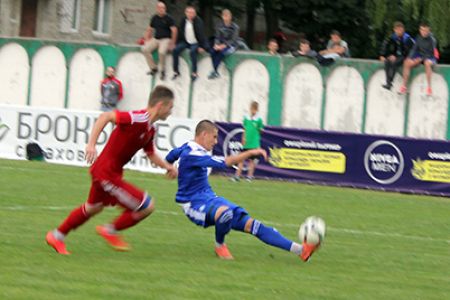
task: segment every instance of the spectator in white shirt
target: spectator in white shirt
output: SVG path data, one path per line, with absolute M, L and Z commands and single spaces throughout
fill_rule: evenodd
M 179 31 L 177 44 L 173 52 L 173 67 L 174 75 L 172 79 L 176 79 L 180 76 L 179 67 L 179 54 L 189 47 L 192 67 L 191 78 L 193 81 L 198 78 L 197 67 L 197 56 L 199 52 L 202 53 L 207 48 L 203 22 L 196 14 L 196 9 L 192 6 L 187 6 L 185 10 L 185 17 L 180 23 L 178 30 Z

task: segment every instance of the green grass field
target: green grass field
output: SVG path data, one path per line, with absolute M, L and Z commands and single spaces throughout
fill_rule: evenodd
M 126 253 L 114 252 L 95 233 L 95 225 L 107 222 L 118 214 L 117 209 L 108 209 L 68 236 L 67 244 L 72 256 L 59 256 L 43 242 L 46 232 L 58 225 L 73 208 L 85 201 L 90 183 L 87 169 L 33 162 L 0 160 L 0 299 L 446 299 L 450 298 L 450 200 L 446 198 L 407 195 L 342 188 L 264 181 L 233 183 L 222 177 L 211 177 L 212 184 L 217 193 L 245 207 L 251 215 L 275 227 L 288 238 L 296 239 L 299 224 L 309 215 L 319 215 L 327 222 L 328 230 L 323 248 L 306 264 L 293 255 L 266 245 L 250 235 L 234 232 L 226 238 L 229 247 L 235 257 L 235 261 L 220 261 L 213 253 L 214 229 L 202 229 L 190 223 L 173 200 L 177 182 L 166 180 L 163 176 L 127 171 L 126 178 L 156 197 L 157 210 L 152 216 L 124 233 L 134 250 Z

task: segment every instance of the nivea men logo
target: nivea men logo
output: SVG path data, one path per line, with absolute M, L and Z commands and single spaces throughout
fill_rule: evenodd
M 223 152 L 223 156 L 226 157 L 230 155 L 234 155 L 238 154 L 243 150 L 243 146 L 241 142 L 242 136 L 244 129 L 242 128 L 235 128 L 228 133 L 225 138 L 222 147 Z M 247 171 L 247 165 L 244 165 L 243 171 Z M 237 169 L 237 165 L 234 165 L 233 168 Z
M 242 133 L 244 132 L 243 128 L 236 128 L 228 133 L 225 138 L 223 144 L 223 154 L 225 157 L 229 155 L 233 155 L 237 154 L 241 152 L 243 148 L 243 146 L 241 142 Z
M 5 124 L 2 121 L 0 117 L 0 141 L 2 141 L 6 135 L 10 128 Z
M 403 154 L 397 146 L 391 142 L 384 140 L 379 140 L 372 143 L 366 150 L 364 158 L 364 164 L 367 174 L 375 181 L 381 184 L 391 184 L 398 180 L 402 175 L 404 167 L 404 161 Z

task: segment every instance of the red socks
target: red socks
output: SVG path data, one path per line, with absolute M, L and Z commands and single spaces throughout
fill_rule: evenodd
M 90 216 L 85 212 L 84 204 L 79 207 L 73 210 L 70 214 L 58 228 L 58 229 L 62 234 L 67 235 L 70 231 L 75 229 L 87 221 L 90 217 Z
M 86 222 L 90 217 L 86 212 L 83 204 L 79 207 L 73 210 L 60 226 L 58 227 L 58 231 L 65 235 L 67 235 L 70 231 L 75 229 Z M 112 224 L 115 230 L 119 231 L 133 226 L 141 221 L 143 219 L 137 219 L 134 215 L 134 211 L 125 210 Z
M 136 219 L 134 216 L 134 212 L 129 210 L 125 210 L 112 224 L 115 230 L 119 231 L 133 226 L 141 221 L 143 219 Z

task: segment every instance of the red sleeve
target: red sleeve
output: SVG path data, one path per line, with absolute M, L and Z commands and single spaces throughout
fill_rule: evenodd
M 105 83 L 106 79 L 102 79 L 104 80 L 101 80 L 100 87 L 100 91 L 102 94 L 103 90 L 103 84 Z
M 117 110 L 115 111 L 116 115 L 116 124 L 124 124 L 124 125 L 128 124 L 132 124 L 132 119 L 131 112 L 125 111 L 119 111 Z
M 440 55 L 439 50 L 436 48 L 434 48 L 434 56 L 438 61 L 440 57 Z
M 115 78 L 114 77 L 114 81 L 117 83 L 119 91 L 119 99 L 120 101 L 123 97 L 123 90 L 121 81 Z
M 147 144 L 143 147 L 143 149 L 148 155 L 152 155 L 154 152 L 154 136 L 155 132 L 153 129 L 153 134 L 151 138 Z

